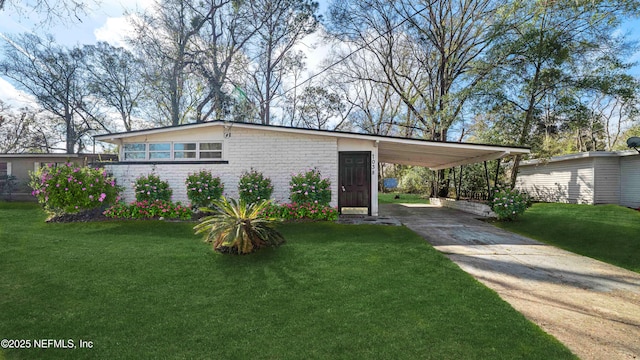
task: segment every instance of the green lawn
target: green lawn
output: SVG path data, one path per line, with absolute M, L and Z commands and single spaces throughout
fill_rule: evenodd
M 640 212 L 616 205 L 598 205 L 552 204 L 540 203 L 527 210 L 524 215 L 514 222 L 495 223 L 500 227 L 579 254 L 601 260 L 640 273 L 640 216 Z
M 424 197 L 424 195 L 416 194 L 387 193 L 378 193 L 378 201 L 380 204 L 399 203 L 422 203 L 429 204 L 429 199 Z M 399 196 L 399 199 L 395 199 L 396 196 Z
M 553 359 L 574 358 L 565 347 L 546 334 L 406 228 L 368 225 L 357 226 L 328 223 L 299 223 L 280 226 L 288 241 L 281 247 L 246 256 L 217 255 L 190 230 L 193 224 L 152 221 L 57 224 L 44 224 L 44 214 L 33 204 L 0 203 L 0 339 L 65 339 L 93 341 L 93 349 L 0 350 L 0 359 L 96 358 L 103 359 L 371 359 Z

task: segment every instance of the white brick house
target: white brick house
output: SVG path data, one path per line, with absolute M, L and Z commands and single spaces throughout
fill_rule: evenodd
M 378 212 L 377 198 L 378 162 L 383 162 L 425 166 L 437 169 L 498 158 L 511 154 L 527 154 L 529 149 L 472 144 L 440 142 L 340 132 L 218 121 L 96 136 L 97 140 L 119 145 L 119 161 L 105 166 L 116 178 L 119 184 L 125 187 L 124 197 L 126 201 L 134 200 L 132 184 L 138 176 L 155 173 L 168 182 L 173 190 L 173 200 L 187 202 L 185 180 L 188 174 L 201 170 L 209 170 L 215 176 L 219 176 L 224 184 L 226 195 L 234 198 L 238 196 L 237 187 L 242 172 L 255 169 L 271 179 L 274 189 L 272 197 L 277 203 L 289 202 L 289 182 L 292 175 L 317 167 L 323 177 L 330 178 L 332 195 L 331 205 L 339 208 L 342 213 L 367 213 L 375 216 Z

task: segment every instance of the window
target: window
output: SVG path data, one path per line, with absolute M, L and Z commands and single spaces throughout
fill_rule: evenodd
M 174 143 L 174 159 L 196 159 L 196 151 L 197 143 Z
M 149 144 L 149 159 L 171 159 L 171 143 L 158 143 L 156 144 Z
M 124 161 L 130 161 L 159 160 L 218 160 L 222 159 L 223 146 L 222 142 L 178 142 L 174 143 L 134 143 L 124 144 Z
M 9 162 L 0 162 L 0 192 L 1 194 L 4 188 L 7 183 L 9 176 L 11 176 L 11 163 Z
M 124 160 L 146 160 L 146 144 L 142 143 L 132 143 L 130 144 L 124 144 Z
M 200 159 L 222 159 L 222 143 L 216 142 L 218 143 L 200 143 L 200 150 L 199 155 Z

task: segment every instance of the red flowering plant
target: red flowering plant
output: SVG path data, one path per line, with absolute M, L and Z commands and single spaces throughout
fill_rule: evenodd
M 317 203 L 291 203 L 281 205 L 275 204 L 271 204 L 263 210 L 263 216 L 270 218 L 279 218 L 285 220 L 290 220 L 294 221 L 299 220 L 328 221 L 334 221 L 338 219 L 338 209 L 329 206 Z
M 54 214 L 76 213 L 86 210 L 105 208 L 119 200 L 119 193 L 120 189 L 113 178 L 103 169 L 87 167 L 79 167 L 71 163 L 61 165 L 47 164 L 31 174 L 30 186 L 33 190 L 32 195 L 36 197 L 45 210 Z
M 145 200 L 134 202 L 128 205 L 127 204 L 119 203 L 106 210 L 103 214 L 109 218 L 120 219 L 172 219 L 187 220 L 191 219 L 192 213 L 191 209 L 187 206 L 182 205 L 180 202 L 174 203 L 164 200 L 156 200 L 154 201 Z

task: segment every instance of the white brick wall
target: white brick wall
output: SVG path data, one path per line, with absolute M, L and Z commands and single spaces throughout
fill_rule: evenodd
M 230 162 L 226 164 L 191 164 L 187 163 L 169 164 L 158 164 L 106 165 L 107 170 L 113 173 L 118 180 L 118 184 L 125 187 L 124 200 L 128 202 L 135 200 L 132 185 L 136 178 L 153 172 L 168 182 L 173 190 L 173 200 L 187 203 L 185 179 L 188 174 L 201 170 L 210 170 L 214 176 L 219 176 L 224 184 L 226 196 L 238 198 L 237 188 L 239 179 L 243 171 L 247 171 L 253 168 L 271 179 L 274 189 L 272 197 L 276 202 L 289 202 L 289 183 L 292 174 L 302 172 L 315 167 L 319 169 L 323 177 L 328 177 L 331 182 L 332 197 L 331 206 L 337 206 L 338 160 L 337 139 L 332 137 L 297 134 L 251 129 L 231 128 L 224 140 L 224 149 L 223 160 Z M 157 141 L 150 135 L 146 141 Z

